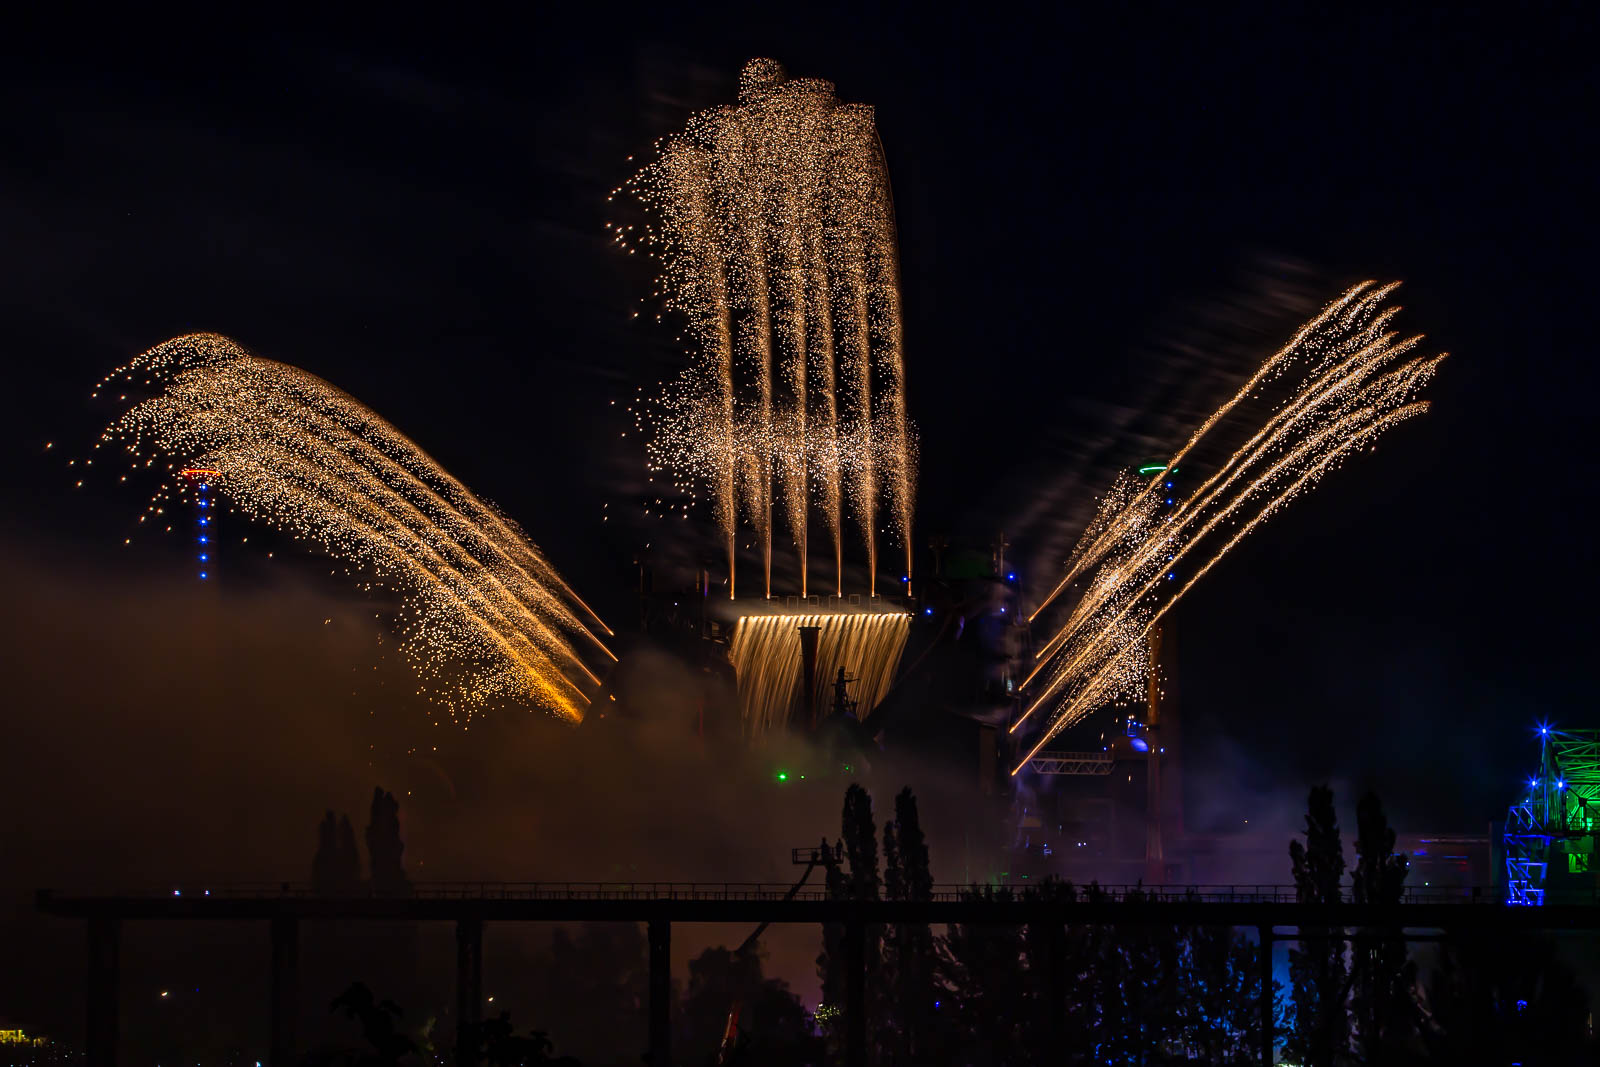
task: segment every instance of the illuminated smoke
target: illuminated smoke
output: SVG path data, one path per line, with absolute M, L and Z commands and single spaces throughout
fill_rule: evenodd
M 665 472 L 683 493 L 709 493 L 727 550 L 730 596 L 734 591 L 736 533 L 741 517 L 754 530 L 763 555 L 764 595 L 771 595 L 774 507 L 795 544 L 803 596 L 810 588 L 810 512 L 817 509 L 831 547 L 835 593 L 842 595 L 845 525 L 849 518 L 866 551 L 870 593 L 875 593 L 879 527 L 887 521 L 905 550 L 904 574 L 909 588 L 916 446 L 906 414 L 897 238 L 888 175 L 870 106 L 839 103 L 830 82 L 791 78 L 772 60 L 756 59 L 745 66 L 737 105 L 702 111 L 680 133 L 657 142 L 657 157 L 627 184 L 657 220 L 640 231 L 618 226 L 618 245 L 648 247 L 663 264 L 658 296 L 686 317 L 695 350 L 693 363 L 637 416 L 654 431 L 647 453 L 653 471 Z
M 909 634 L 910 615 L 896 613 L 865 613 L 857 614 L 801 615 L 780 614 L 739 617 L 736 625 L 730 652 L 736 675 L 741 716 L 746 737 L 755 738 L 786 725 L 801 700 L 802 655 L 799 627 L 819 626 L 816 673 L 816 701 L 813 708 L 801 710 L 820 719 L 831 712 L 834 680 L 841 666 L 851 680 L 848 693 L 857 703 L 857 716 L 863 718 L 884 698 L 891 686 Z
M 1390 326 L 1400 307 L 1382 304 L 1399 283 L 1379 286 L 1367 281 L 1354 287 L 1305 325 L 1146 482 L 1126 475 L 1115 484 L 1069 558 L 1066 575 L 1034 613 L 1033 619 L 1068 588 L 1079 588 L 1078 600 L 1038 655 L 1038 664 L 1022 684 L 1029 701 L 1012 732 L 1045 707 L 1050 720 L 1015 773 L 1057 734 L 1105 702 L 1138 697 L 1149 669 L 1145 638 L 1160 619 L 1229 549 L 1277 510 L 1396 423 L 1428 410 L 1427 402 L 1414 399 L 1445 356 L 1412 356 L 1421 335 L 1403 339 Z M 1246 442 L 1191 492 L 1167 476 L 1238 406 L 1269 391 L 1284 396 Z
M 98 446 L 124 449 L 135 469 L 152 467 L 164 456 L 167 476 L 145 517 L 163 513 L 163 502 L 187 489 L 186 480 L 172 476 L 179 465 L 211 468 L 207 481 L 248 517 L 321 547 L 367 588 L 377 585 L 402 593 L 402 646 L 423 682 L 423 691 L 463 718 L 489 706 L 529 702 L 569 721 L 582 719 L 586 685 L 598 683 L 585 658 L 613 657 L 578 614 L 609 634 L 516 525 L 488 506 L 376 413 L 322 380 L 293 366 L 255 357 L 224 336 L 200 333 L 168 341 L 109 374 L 98 389 L 150 392 L 106 428 Z

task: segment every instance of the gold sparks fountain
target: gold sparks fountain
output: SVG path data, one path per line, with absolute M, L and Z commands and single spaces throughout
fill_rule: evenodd
M 709 499 L 727 565 L 732 658 L 745 736 L 756 739 L 801 717 L 814 724 L 831 708 L 831 684 L 843 669 L 858 716 L 865 718 L 892 687 L 909 631 L 910 615 L 877 595 L 881 535 L 893 535 L 904 555 L 890 570 L 900 595 L 911 595 L 915 438 L 906 413 L 898 241 L 887 167 L 870 106 L 841 103 L 829 81 L 791 77 L 772 59 L 754 59 L 741 72 L 738 102 L 694 115 L 683 130 L 657 141 L 653 159 L 622 188 L 637 197 L 652 217 L 644 226 L 612 224 L 619 247 L 654 252 L 662 267 L 654 297 L 684 319 L 691 359 L 679 376 L 635 413 L 646 433 L 649 465 L 687 495 Z M 773 597 L 774 511 L 793 548 L 799 596 L 787 604 Z M 759 600 L 736 600 L 741 526 L 760 561 Z M 864 549 L 866 597 L 846 597 L 847 540 Z M 825 537 L 824 574 L 812 572 L 812 527 Z
M 653 217 L 642 230 L 616 224 L 615 240 L 625 249 L 638 244 L 657 254 L 662 265 L 657 295 L 686 321 L 692 360 L 680 376 L 636 414 L 647 431 L 649 463 L 686 493 L 709 497 L 727 556 L 729 597 L 735 596 L 740 519 L 750 530 L 761 560 L 762 596 L 772 597 L 774 509 L 793 540 L 801 597 L 811 593 L 810 532 L 814 518 L 827 533 L 833 594 L 843 595 L 847 532 L 853 530 L 865 551 L 868 596 L 877 593 L 880 533 L 892 530 L 905 554 L 893 576 L 909 587 L 916 446 L 906 413 L 898 245 L 888 173 L 870 106 L 840 103 L 828 81 L 788 77 L 776 61 L 756 58 L 744 66 L 737 105 L 695 114 L 683 131 L 657 141 L 657 156 L 626 185 Z
M 753 740 L 800 719 L 799 725 L 816 724 L 832 711 L 831 683 L 842 669 L 850 684 L 850 693 L 858 718 L 863 718 L 884 699 L 893 683 L 909 633 L 910 615 L 902 611 L 866 611 L 825 613 L 778 611 L 738 616 L 734 626 L 731 655 L 737 679 L 739 707 L 745 735 Z M 814 651 L 806 656 L 805 641 L 815 640 Z M 809 639 L 804 631 L 815 628 Z

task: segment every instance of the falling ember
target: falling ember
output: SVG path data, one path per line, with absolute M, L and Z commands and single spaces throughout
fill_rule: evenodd
M 709 490 L 727 548 L 731 593 L 740 517 L 754 529 L 763 558 L 764 592 L 770 596 L 774 507 L 793 541 L 805 596 L 817 586 L 810 566 L 810 512 L 817 509 L 833 551 L 833 592 L 842 594 L 846 509 L 866 549 L 870 592 L 876 592 L 878 511 L 885 506 L 904 551 L 909 593 L 916 445 L 906 412 L 897 237 L 888 175 L 870 107 L 839 103 L 830 82 L 790 78 L 776 61 L 756 58 L 743 69 L 738 105 L 703 111 L 681 133 L 663 140 L 658 156 L 627 185 L 660 221 L 640 236 L 660 255 L 667 305 L 686 314 L 696 345 L 695 359 L 644 416 L 654 431 L 647 448 L 652 469 L 668 473 L 683 491 Z M 617 243 L 632 250 L 623 229 Z
M 832 682 L 841 667 L 851 682 L 849 691 L 857 703 L 857 715 L 863 718 L 884 699 L 894 680 L 909 633 L 910 615 L 898 613 L 862 613 L 854 614 L 771 614 L 739 617 L 735 626 L 731 649 L 743 729 L 747 738 L 756 739 L 771 731 L 783 729 L 800 700 L 802 661 L 800 626 L 819 627 L 816 672 L 816 706 L 803 711 L 819 718 L 828 714 Z
M 1422 337 L 1403 338 L 1389 327 L 1400 308 L 1382 306 L 1398 283 L 1381 286 L 1367 281 L 1348 290 L 1270 357 L 1244 387 L 1205 422 L 1171 460 L 1124 476 L 1115 484 L 1069 558 L 1066 575 L 1034 613 L 1034 618 L 1070 587 L 1080 590 L 1066 617 L 1037 655 L 1037 666 L 1024 681 L 1025 710 L 1010 728 L 1013 733 L 1044 707 L 1049 720 L 1013 775 L 1057 734 L 1106 702 L 1137 697 L 1149 672 L 1146 637 L 1166 612 L 1229 550 L 1267 518 L 1390 427 L 1427 410 L 1427 402 L 1415 399 L 1445 356 L 1412 356 Z M 1239 405 L 1269 382 L 1287 394 L 1242 445 L 1198 486 L 1178 499 L 1168 474 Z
M 585 659 L 612 656 L 583 619 L 610 634 L 516 525 L 488 506 L 376 413 L 317 377 L 285 364 L 255 357 L 224 336 L 197 333 L 164 343 L 113 372 L 101 385 L 120 380 L 155 385 L 157 393 L 133 405 L 102 433 L 101 445 L 118 444 L 135 457 L 175 456 L 187 463 L 183 481 L 203 484 L 250 518 L 314 544 L 404 596 L 402 648 L 440 701 L 463 718 L 492 705 L 528 701 L 568 721 L 582 719 L 586 685 L 598 683 Z M 162 486 L 157 501 L 174 490 Z

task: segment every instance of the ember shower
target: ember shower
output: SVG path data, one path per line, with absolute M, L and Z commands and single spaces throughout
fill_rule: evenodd
M 205 467 L 209 485 L 250 518 L 317 545 L 342 564 L 353 578 L 403 594 L 404 650 L 431 695 L 456 715 L 503 703 L 532 703 L 565 720 L 580 720 L 596 677 L 584 661 L 615 659 L 582 619 L 611 634 L 514 523 L 488 506 L 391 425 L 351 397 L 302 369 L 254 356 L 224 336 L 199 334 L 173 339 L 143 354 L 103 379 L 96 395 L 116 385 L 123 400 L 150 390 L 105 430 L 97 447 L 121 451 L 135 472 L 169 458 L 161 472 L 170 475 L 181 464 Z M 159 487 L 145 517 L 158 514 L 188 487 L 176 476 Z
M 763 595 L 771 597 L 775 508 L 799 560 L 800 596 L 810 594 L 812 512 L 818 516 L 832 562 L 832 593 L 842 596 L 846 541 L 857 538 L 865 549 L 869 595 L 876 595 L 880 530 L 891 529 L 904 552 L 903 583 L 910 587 L 915 441 L 906 416 L 897 236 L 888 174 L 870 106 L 839 103 L 830 82 L 788 77 L 778 62 L 756 58 L 743 69 L 738 104 L 696 114 L 684 131 L 657 142 L 658 156 L 627 184 L 658 220 L 641 233 L 619 226 L 618 244 L 642 244 L 661 256 L 660 298 L 686 317 L 694 344 L 693 363 L 639 415 L 655 432 L 648 451 L 652 468 L 668 474 L 682 490 L 709 494 L 726 552 L 730 597 L 736 596 L 737 540 L 741 518 L 753 531 L 762 555 Z

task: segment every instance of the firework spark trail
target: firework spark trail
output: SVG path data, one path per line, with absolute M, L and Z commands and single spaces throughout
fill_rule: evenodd
M 1038 709 L 1054 702 L 1053 716 L 1018 771 L 1055 735 L 1099 705 L 1136 696 L 1148 668 L 1144 641 L 1155 624 L 1216 562 L 1253 529 L 1352 452 L 1371 444 L 1382 431 L 1428 408 L 1426 402 L 1411 399 L 1433 375 L 1444 356 L 1412 357 L 1421 337 L 1402 339 L 1388 327 L 1399 308 L 1379 308 L 1394 287 L 1361 283 L 1310 322 L 1201 428 L 1165 467 L 1171 471 L 1227 413 L 1268 380 L 1298 372 L 1289 395 L 1245 442 L 1174 510 L 1157 515 L 1155 489 L 1165 481 L 1165 472 L 1141 487 L 1127 477 L 1115 484 L 1069 561 L 1067 580 L 1051 594 L 1052 599 L 1078 576 L 1088 574 L 1088 584 L 1063 625 L 1041 651 L 1038 664 L 1022 683 L 1025 690 L 1044 674 L 1030 707 L 1010 726 L 1013 733 Z M 1203 560 L 1195 574 L 1170 595 L 1163 594 L 1178 565 L 1193 553 Z M 1211 537 L 1226 523 L 1240 527 L 1218 547 Z
M 1271 500 L 1263 509 L 1250 519 L 1198 569 L 1170 599 L 1150 614 L 1132 637 L 1125 640 L 1119 657 L 1147 648 L 1144 640 L 1159 621 L 1227 552 L 1309 483 L 1313 483 L 1344 455 L 1368 443 L 1385 429 L 1428 410 L 1428 402 L 1415 402 L 1387 413 L 1363 430 L 1359 435 L 1344 442 L 1320 459 L 1317 464 Z M 1107 676 L 1126 664 L 1115 657 L 1084 681 L 1075 696 L 1061 707 L 1057 719 L 1011 773 L 1015 775 L 1062 729 L 1117 694 L 1116 680 Z
M 1212 429 L 1216 427 L 1236 406 L 1252 394 L 1266 381 L 1282 373 L 1285 367 L 1304 351 L 1322 328 L 1335 321 L 1337 329 L 1350 321 L 1350 314 L 1358 314 L 1384 298 L 1400 284 L 1395 282 L 1374 290 L 1369 288 L 1376 283 L 1369 280 L 1358 283 L 1298 330 L 1290 342 L 1268 359 L 1244 386 L 1201 425 L 1167 465 L 1168 470 L 1176 468 Z M 1122 535 L 1117 523 L 1112 521 L 1092 540 L 1085 537 L 1073 551 L 1067 574 L 1029 617 L 1030 623 L 1082 573 L 1101 562 Z M 1141 497 L 1128 505 L 1135 508 L 1161 481 L 1161 476 L 1151 479 Z
M 248 516 L 314 544 L 404 596 L 404 652 L 452 713 L 469 715 L 494 703 L 526 700 L 570 721 L 583 718 L 584 682 L 599 683 L 584 661 L 585 651 L 615 658 L 576 614 L 580 610 L 608 631 L 515 525 L 486 505 L 399 432 L 347 394 L 294 367 L 255 357 L 224 337 L 202 333 L 172 340 L 143 354 L 103 380 L 159 389 L 152 397 L 136 403 L 105 430 L 101 444 L 117 444 L 148 467 L 159 454 L 217 469 L 211 482 Z
M 1340 348 L 1355 351 L 1340 361 L 1333 355 L 1311 366 L 1312 375 L 1291 400 L 1172 513 L 1164 517 L 1166 530 L 1181 532 L 1189 520 L 1222 497 L 1231 486 L 1272 449 L 1280 447 L 1290 431 L 1321 414 L 1331 417 L 1341 415 L 1345 409 L 1337 405 L 1323 413 L 1321 405 L 1354 392 L 1385 364 L 1413 349 L 1421 341 L 1419 336 L 1394 344 L 1395 332 L 1382 330 L 1400 309 L 1390 307 L 1352 334 Z M 1074 608 L 1068 622 L 1035 656 L 1042 663 L 1023 681 L 1026 688 L 1046 662 L 1089 615 L 1103 606 L 1118 586 L 1101 580 L 1089 589 Z M 1169 539 L 1147 539 L 1118 567 L 1121 573 L 1141 573 L 1169 543 Z M 1138 510 L 1129 513 L 1140 526 L 1147 524 L 1154 512 L 1155 497 L 1148 494 L 1149 489 L 1131 502 Z M 1322 430 L 1316 439 L 1296 445 L 1301 459 L 1332 434 Z M 1212 518 L 1197 535 L 1208 533 L 1218 520 Z M 1192 544 L 1178 552 L 1180 558 Z M 1382 390 L 1381 380 L 1373 386 Z M 1406 364 L 1410 367 L 1433 364 Z
M 654 432 L 647 446 L 652 469 L 667 474 L 688 494 L 710 483 L 729 548 L 730 583 L 736 564 L 733 531 L 741 518 L 753 528 L 762 553 L 766 594 L 771 595 L 772 519 L 776 504 L 799 556 L 802 592 L 810 591 L 810 511 L 817 507 L 833 547 L 836 592 L 843 594 L 843 527 L 848 513 L 866 548 L 870 588 L 875 593 L 879 501 L 885 499 L 909 566 L 915 473 L 915 438 L 906 416 L 896 232 L 885 164 L 870 108 L 839 103 L 829 82 L 789 78 L 773 60 L 752 60 L 743 71 L 738 104 L 697 114 L 683 132 L 658 142 L 658 156 L 625 185 L 659 220 L 637 236 L 619 227 L 618 244 L 645 243 L 662 258 L 659 288 L 669 308 L 684 312 L 696 349 L 694 362 L 639 418 Z M 737 470 L 737 493 L 730 493 L 720 468 L 728 462 Z M 714 401 L 721 401 L 722 420 L 703 416 Z
M 1168 518 L 1163 526 L 1166 536 L 1142 541 L 1130 559 L 1119 561 L 1116 576 L 1149 574 L 1144 586 L 1127 601 L 1123 614 L 1163 578 L 1162 572 L 1176 566 L 1195 544 L 1263 487 L 1323 447 L 1360 428 L 1360 422 L 1376 413 L 1347 415 L 1348 404 L 1336 404 L 1326 416 L 1336 420 L 1298 443 L 1239 497 L 1226 503 L 1196 531 L 1186 530 L 1186 512 L 1200 512 L 1249 470 L 1265 450 L 1257 448 L 1240 463 L 1240 458 L 1265 435 L 1260 434 L 1228 462 L 1234 473 L 1218 487 L 1214 478 L 1201 487 L 1179 511 Z M 1397 345 L 1389 345 L 1379 352 L 1376 346 L 1365 348 L 1357 355 L 1368 357 L 1354 373 L 1341 377 L 1332 373 L 1316 380 L 1319 388 L 1308 396 L 1315 402 L 1348 393 L 1385 362 L 1415 346 L 1416 339 Z M 1107 606 L 1113 594 L 1127 599 L 1126 587 L 1119 583 L 1099 581 L 1085 593 L 1068 624 L 1043 651 L 1052 655 L 1093 612 Z M 1420 385 L 1419 376 L 1431 373 L 1436 361 L 1416 362 L 1371 383 L 1372 395 L 1400 402 L 1404 390 Z M 1069 658 L 1055 661 L 1056 682 L 1073 677 L 1096 650 L 1103 634 Z M 1280 426 L 1274 438 L 1281 445 L 1281 432 L 1290 430 L 1312 412 L 1302 400 L 1285 409 L 1296 416 Z M 1048 687 L 1012 728 L 1019 726 L 1053 691 Z M 1166 562 L 1157 568 L 1148 566 L 1159 552 L 1166 552 Z M 1024 680 L 1025 688 L 1039 672 L 1038 668 Z M 1281 414 L 1272 423 L 1282 423 Z

